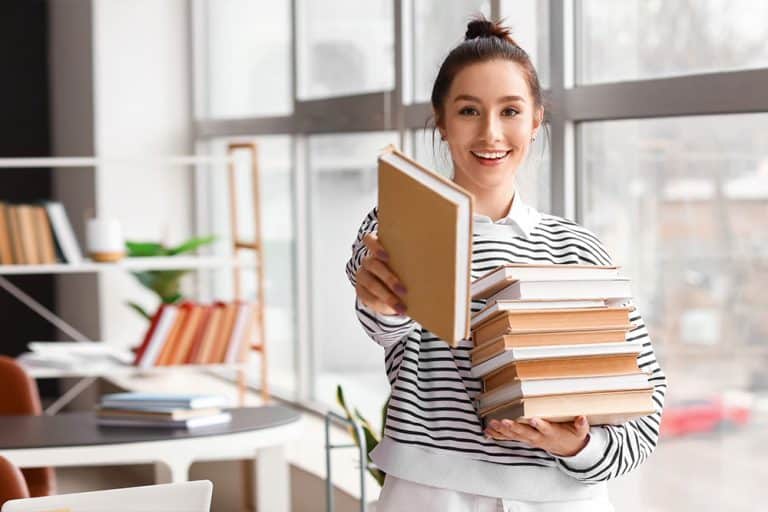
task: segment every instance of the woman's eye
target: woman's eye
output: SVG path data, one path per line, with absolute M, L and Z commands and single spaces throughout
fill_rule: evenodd
M 463 107 L 459 112 L 459 114 L 464 116 L 469 116 L 478 115 L 478 111 L 475 108 L 471 107 Z
M 502 111 L 502 115 L 507 116 L 514 116 L 520 113 L 515 109 L 513 108 L 507 108 Z

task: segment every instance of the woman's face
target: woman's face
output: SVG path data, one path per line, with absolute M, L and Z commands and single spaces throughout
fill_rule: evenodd
M 454 180 L 463 185 L 477 190 L 512 186 L 516 170 L 524 160 L 531 142 L 540 126 L 543 112 L 535 107 L 523 70 L 517 63 L 505 60 L 493 60 L 467 66 L 456 75 L 443 105 L 443 115 L 438 124 L 438 128 L 449 146 L 454 168 Z

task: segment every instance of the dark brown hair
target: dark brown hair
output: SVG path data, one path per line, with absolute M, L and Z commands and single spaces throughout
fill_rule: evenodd
M 520 65 L 524 72 L 527 83 L 536 108 L 543 108 L 542 92 L 537 73 L 528 55 L 514 40 L 510 35 L 510 30 L 502 25 L 500 21 L 490 21 L 481 16 L 477 16 L 468 23 L 464 41 L 452 49 L 441 65 L 433 86 L 431 97 L 431 103 L 435 113 L 435 124 L 439 126 L 443 113 L 443 108 L 446 97 L 454 79 L 459 72 L 467 66 L 496 59 L 513 61 Z

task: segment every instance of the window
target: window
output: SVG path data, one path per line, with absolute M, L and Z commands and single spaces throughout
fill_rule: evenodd
M 541 85 L 545 88 L 549 87 L 550 82 L 549 41 L 549 0 L 501 0 L 500 4 L 501 10 L 501 16 L 512 29 L 512 36 L 515 40 L 528 54 L 537 71 Z
M 662 438 L 652 471 L 638 472 L 643 488 L 663 489 L 672 475 L 689 475 L 693 467 L 692 453 L 706 454 L 707 464 L 696 464 L 696 485 L 704 489 L 725 488 L 724 477 L 733 472 L 758 470 L 755 448 L 765 456 L 766 450 L 750 444 L 760 432 L 759 419 L 765 415 L 751 400 L 768 392 L 765 369 L 768 364 L 768 290 L 768 233 L 765 222 L 768 211 L 768 153 L 764 142 L 768 134 L 768 115 L 758 114 L 633 120 L 587 123 L 580 130 L 583 224 L 596 231 L 632 280 L 636 300 L 647 324 L 658 356 L 671 384 L 667 399 L 663 426 L 689 432 L 685 438 Z M 671 492 L 643 494 L 641 510 L 676 510 L 700 505 Z M 753 499 L 760 494 L 756 479 L 752 485 L 738 483 L 738 488 Z M 715 508 L 736 508 L 736 502 L 723 498 Z M 686 409 L 690 400 L 700 401 L 699 412 Z M 709 432 L 691 438 L 692 429 L 703 427 Z M 710 496 L 700 503 L 704 509 L 713 510 Z M 710 421 L 721 429 L 709 433 Z M 733 461 L 745 464 L 738 471 Z
M 254 2 L 250 0 L 231 0 L 219 1 L 207 0 L 199 6 L 204 14 L 199 17 L 205 28 L 203 59 L 208 87 L 205 102 L 202 106 L 203 118 L 240 118 L 256 116 L 289 114 L 292 110 L 291 81 L 291 43 L 290 2 L 286 0 L 271 2 Z
M 270 379 L 273 389 L 283 396 L 293 396 L 296 390 L 295 348 L 296 342 L 295 273 L 295 237 L 292 187 L 291 138 L 287 136 L 266 136 L 258 138 L 261 230 L 264 262 L 266 317 L 265 321 Z M 211 226 L 210 232 L 217 236 L 216 253 L 230 254 L 232 236 L 229 223 L 229 204 L 226 167 L 213 165 L 207 177 L 207 188 L 210 194 L 208 209 L 208 222 Z M 238 208 L 238 239 L 252 241 L 254 229 L 252 210 L 252 183 L 248 153 L 236 152 L 236 181 Z M 212 272 L 209 295 L 211 299 L 229 300 L 234 294 L 231 270 Z M 254 300 L 256 277 L 253 267 L 244 267 L 242 278 L 242 297 Z M 228 143 L 236 141 L 232 139 L 217 139 L 211 143 L 211 154 L 225 156 Z M 251 358 L 252 368 L 248 376 L 258 383 L 259 365 L 258 355 Z M 253 261 L 253 252 L 242 251 L 242 261 Z
M 351 248 L 361 222 L 377 202 L 377 155 L 382 148 L 397 141 L 396 132 L 379 133 L 319 135 L 309 137 L 311 270 L 312 312 L 312 324 L 311 333 L 316 372 L 315 399 L 326 404 L 335 403 L 335 390 L 338 383 L 343 385 L 351 403 L 357 404 L 373 421 L 380 417 L 380 409 L 390 392 L 383 365 L 383 350 L 364 333 L 353 311 L 355 295 L 343 268 L 351 255 Z
M 707 0 L 695 1 L 627 0 L 620 2 L 601 0 L 582 0 L 578 46 L 579 52 L 579 83 L 614 82 L 707 72 L 763 67 L 768 66 L 768 26 L 763 22 L 768 16 L 768 3 L 749 0 Z
M 302 100 L 389 90 L 394 88 L 394 31 L 393 2 L 389 0 L 374 0 L 363 2 L 352 0 L 329 0 L 321 2 L 302 0 L 298 3 L 299 96 Z

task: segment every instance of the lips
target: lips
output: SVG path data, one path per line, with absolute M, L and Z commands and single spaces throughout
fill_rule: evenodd
M 492 165 L 497 164 L 503 161 L 511 152 L 511 150 L 505 151 L 475 151 L 473 150 L 469 152 L 474 156 L 476 160 L 483 164 L 488 165 Z

